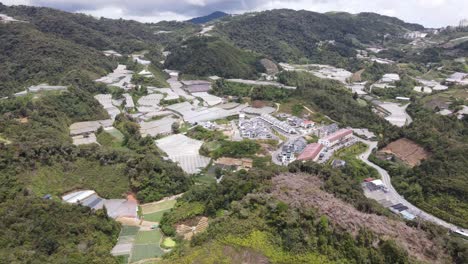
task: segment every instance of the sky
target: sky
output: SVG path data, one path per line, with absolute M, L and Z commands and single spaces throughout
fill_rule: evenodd
M 52 7 L 66 11 L 84 13 L 98 17 L 131 19 L 143 22 L 157 22 L 163 20 L 186 20 L 194 17 L 206 15 L 214 11 L 222 11 L 232 14 L 283 8 L 321 12 L 336 11 L 343 11 L 352 13 L 367 12 L 374 12 L 385 15 L 395 16 L 408 22 L 418 23 L 428 27 L 444 27 L 450 25 L 457 25 L 461 19 L 468 18 L 468 0 L 0 0 L 7 5 L 26 5 Z

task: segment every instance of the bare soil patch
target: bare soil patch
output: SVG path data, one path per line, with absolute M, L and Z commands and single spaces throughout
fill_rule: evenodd
M 292 174 L 288 173 L 277 176 L 273 179 L 273 188 L 272 192 L 275 197 L 285 202 L 294 207 L 313 207 L 317 209 L 320 214 L 327 215 L 334 224 L 346 230 L 356 236 L 361 228 L 367 228 L 376 234 L 382 239 L 393 239 L 401 246 L 408 251 L 409 254 L 418 260 L 430 263 L 444 263 L 448 262 L 448 257 L 442 248 L 431 240 L 426 232 L 407 226 L 404 222 L 390 219 L 384 216 L 380 216 L 373 214 L 367 214 L 359 211 L 351 205 L 320 189 L 322 182 L 317 176 L 305 174 Z
M 416 143 L 406 138 L 402 138 L 395 141 L 389 144 L 379 152 L 384 154 L 393 155 L 405 163 L 412 167 L 419 165 L 421 161 L 429 157 L 430 153 Z

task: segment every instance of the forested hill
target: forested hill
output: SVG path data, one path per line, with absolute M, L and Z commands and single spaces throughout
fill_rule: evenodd
M 208 15 L 200 17 L 197 17 L 189 20 L 187 21 L 196 24 L 202 24 L 210 22 L 214 20 L 222 18 L 229 15 L 229 14 L 220 11 L 216 11 Z
M 35 26 L 39 31 L 72 41 L 79 44 L 95 48 L 101 50 L 110 49 L 114 49 L 122 53 L 128 53 L 146 48 L 148 43 L 155 42 L 157 38 L 151 25 L 129 20 L 118 20 L 102 18 L 98 19 L 87 15 L 70 13 L 50 8 L 23 6 L 14 6 L 8 7 L 4 5 L 0 5 L 0 13 L 4 13 L 18 19 L 26 21 Z
M 0 34 L 2 38 L 0 42 L 0 48 L 2 51 L 0 54 L 0 97 L 23 90 L 30 85 L 46 82 L 52 84 L 58 84 L 71 73 L 82 73 L 86 75 L 97 77 L 100 74 L 104 74 L 111 71 L 117 64 L 105 56 L 98 50 L 46 33 L 40 31 L 34 26 L 28 23 L 20 23 L 16 24 L 0 24 Z
M 355 56 L 354 49 L 365 44 L 382 44 L 383 38 L 400 38 L 405 32 L 425 29 L 421 25 L 406 23 L 396 18 L 370 13 L 363 13 L 355 15 L 347 13 L 328 13 L 324 14 L 307 11 L 298 11 L 282 9 L 244 15 L 232 18 L 229 23 L 224 23 L 218 26 L 218 32 L 232 41 L 238 46 L 271 56 L 276 60 L 285 61 L 306 58 L 326 62 L 334 56 L 345 57 Z

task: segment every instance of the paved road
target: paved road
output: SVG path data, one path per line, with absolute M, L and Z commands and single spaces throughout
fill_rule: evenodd
M 373 149 L 377 148 L 377 142 L 360 139 L 360 141 L 368 145 L 369 147 L 364 154 L 359 155 L 359 158 L 364 162 L 370 166 L 376 169 L 381 176 L 383 181 L 385 185 L 388 189 L 388 194 L 391 195 L 393 201 L 396 201 L 408 207 L 414 214 L 422 219 L 436 224 L 452 230 L 463 230 L 464 232 L 468 232 L 468 229 L 463 229 L 457 226 L 447 222 L 423 211 L 413 205 L 400 195 L 398 193 L 392 185 L 390 176 L 387 171 L 383 169 L 375 164 L 369 161 L 368 159 Z

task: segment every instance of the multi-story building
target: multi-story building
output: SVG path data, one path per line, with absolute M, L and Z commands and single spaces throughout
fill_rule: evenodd
M 352 136 L 353 132 L 351 129 L 340 129 L 340 130 L 323 138 L 319 139 L 319 143 L 327 147 L 329 147 L 333 146 L 342 141 L 343 141 Z

